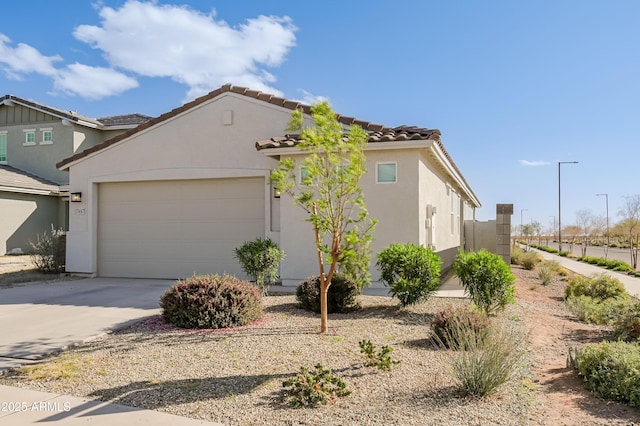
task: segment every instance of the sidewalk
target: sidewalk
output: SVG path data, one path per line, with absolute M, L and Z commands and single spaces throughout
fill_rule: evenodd
M 610 270 L 594 265 L 553 254 L 533 248 L 529 248 L 529 250 L 533 250 L 540 254 L 545 260 L 555 260 L 563 267 L 580 275 L 589 276 L 593 274 L 598 274 L 605 273 L 616 278 L 622 283 L 629 294 L 637 298 L 640 298 L 640 278 L 632 276 L 622 273 Z
M 60 425 L 72 426 L 77 425 L 107 426 L 118 425 L 134 426 L 143 425 L 166 426 L 195 426 L 199 425 L 222 426 L 218 423 L 196 420 L 150 410 L 144 410 L 131 407 L 80 398 L 0 385 L 0 424 L 19 426 L 51 422 Z

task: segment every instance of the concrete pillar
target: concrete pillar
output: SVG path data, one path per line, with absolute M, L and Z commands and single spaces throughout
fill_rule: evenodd
M 513 213 L 513 204 L 496 204 L 496 254 L 500 255 L 507 264 L 510 264 L 511 240 L 511 217 Z

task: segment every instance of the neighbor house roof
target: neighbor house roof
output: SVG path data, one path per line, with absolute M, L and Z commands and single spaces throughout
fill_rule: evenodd
M 36 110 L 41 111 L 72 123 L 89 127 L 107 130 L 111 127 L 120 127 L 125 126 L 129 128 L 152 119 L 151 117 L 140 114 L 131 114 L 100 118 L 96 119 L 79 114 L 74 111 L 65 110 L 8 94 L 0 97 L 0 105 L 10 106 L 14 104 L 22 105 Z
M 0 165 L 0 191 L 27 193 L 46 195 L 58 195 L 62 189 L 55 183 L 27 172 L 8 165 Z

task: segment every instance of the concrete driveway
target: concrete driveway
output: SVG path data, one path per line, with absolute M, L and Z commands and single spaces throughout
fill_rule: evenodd
M 0 289 L 0 370 L 32 362 L 69 346 L 89 340 L 107 332 L 121 328 L 143 318 L 160 313 L 159 299 L 174 281 L 166 280 L 95 278 L 77 280 L 56 283 L 36 284 L 19 287 Z

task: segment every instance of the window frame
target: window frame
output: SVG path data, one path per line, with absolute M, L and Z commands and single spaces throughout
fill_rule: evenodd
M 49 128 L 41 128 L 40 130 L 42 134 L 40 145 L 52 145 L 53 143 L 53 128 L 51 127 Z M 47 133 L 50 134 L 51 138 L 49 141 L 45 140 L 45 136 Z
M 36 129 L 23 129 L 24 135 L 24 141 L 23 146 L 34 146 L 36 145 L 36 141 L 35 137 Z M 29 142 L 29 135 L 33 135 L 33 140 Z
M 8 164 L 8 141 L 7 143 L 8 135 L 8 131 L 0 131 L 0 164 Z M 3 155 L 4 159 L 1 159 Z
M 383 161 L 379 162 L 376 162 L 376 174 L 375 178 L 376 180 L 376 184 L 396 184 L 398 181 L 398 168 L 397 161 Z M 394 167 L 394 180 L 392 181 L 380 181 L 380 175 L 379 170 L 380 166 L 384 166 L 386 165 L 393 165 Z

